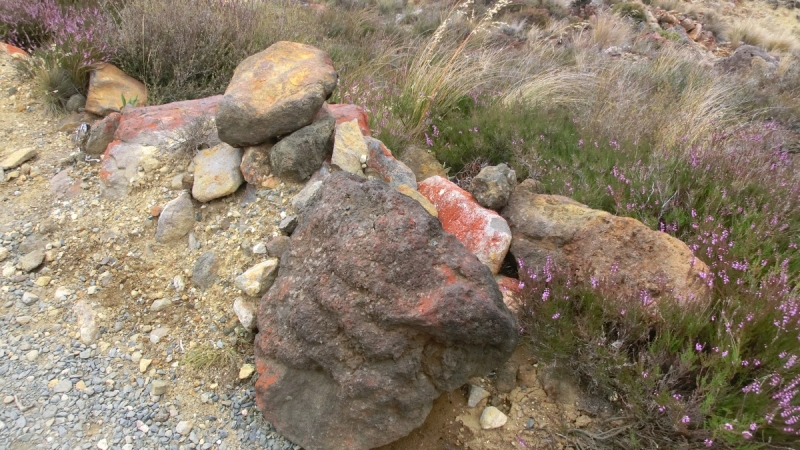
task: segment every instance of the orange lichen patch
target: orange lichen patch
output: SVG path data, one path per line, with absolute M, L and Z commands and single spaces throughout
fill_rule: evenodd
M 115 134 L 115 140 L 132 141 L 142 134 L 148 132 L 173 132 L 195 119 L 205 117 L 212 119 L 216 114 L 218 103 L 223 96 L 220 95 L 196 100 L 184 101 L 155 106 L 130 108 L 125 108 L 120 124 Z
M 359 128 L 363 136 L 371 136 L 369 125 L 369 119 L 365 110 L 358 105 L 350 104 L 328 104 L 328 109 L 336 120 L 336 125 L 346 122 L 352 121 L 353 119 L 357 119 Z
M 26 51 L 22 49 L 7 43 L 0 42 L 0 50 L 8 54 L 13 58 L 26 58 L 30 55 Z

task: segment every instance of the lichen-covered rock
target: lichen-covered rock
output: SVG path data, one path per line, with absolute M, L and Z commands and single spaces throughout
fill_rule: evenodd
M 358 127 L 358 122 L 354 120 L 336 125 L 335 133 L 334 146 L 331 163 L 344 171 L 363 176 L 362 164 L 366 163 L 369 156 L 369 150 L 365 140 Z
M 419 192 L 427 198 L 437 209 L 439 218 L 445 231 L 453 234 L 483 263 L 490 268 L 493 274 L 497 274 L 508 251 L 512 236 L 507 221 L 494 211 L 484 208 L 478 204 L 470 194 L 445 178 L 434 176 L 418 184 Z
M 505 164 L 500 164 L 496 166 L 488 166 L 482 169 L 477 176 L 472 179 L 470 190 L 476 201 L 482 206 L 495 210 L 501 209 L 506 205 L 511 194 L 516 186 L 516 173 Z
M 645 304 L 665 297 L 672 297 L 685 302 L 708 300 L 710 287 L 702 280 L 709 269 L 683 242 L 665 233 L 652 230 L 635 219 L 615 216 L 604 211 L 592 209 L 571 199 L 562 196 L 537 194 L 531 190 L 529 184 L 523 183 L 515 191 L 502 213 L 511 228 L 513 237 L 510 251 L 524 266 L 532 269 L 544 266 L 549 255 L 557 264 L 565 265 L 583 281 L 588 282 L 591 277 L 617 284 L 615 288 L 621 295 L 641 297 Z
M 222 99 L 216 117 L 217 128 L 220 139 L 234 147 L 243 147 L 261 144 L 269 139 L 290 133 L 312 123 L 313 117 L 333 91 L 338 79 L 330 58 L 325 52 L 312 46 L 292 42 L 280 41 L 263 51 L 247 58 L 238 65 Z
M 244 150 L 240 169 L 244 179 L 247 183 L 260 187 L 271 176 L 272 172 L 270 164 L 270 152 L 274 144 L 273 142 L 269 141 L 268 142 L 255 146 L 246 147 Z
M 352 104 L 329 104 L 328 108 L 335 119 L 337 125 L 342 123 L 351 121 L 355 119 L 358 124 L 362 134 L 366 137 L 371 136 L 369 125 L 369 119 L 365 110 L 360 106 Z
M 366 175 L 373 174 L 394 188 L 396 188 L 401 185 L 407 185 L 413 189 L 417 188 L 416 178 L 412 170 L 401 162 L 394 158 L 390 150 L 380 141 L 370 137 L 364 138 L 368 148 L 368 155 L 365 172 Z
M 309 450 L 362 450 L 384 445 L 406 435 L 424 422 L 435 398 L 464 384 L 471 376 L 484 374 L 506 361 L 517 344 L 518 333 L 490 271 L 416 202 L 379 181 L 369 181 L 344 172 L 335 172 L 324 178 L 318 191 L 301 214 L 300 222 L 291 239 L 291 248 L 283 254 L 278 278 L 259 305 L 255 350 L 257 371 L 256 398 L 263 415 L 284 435 Z

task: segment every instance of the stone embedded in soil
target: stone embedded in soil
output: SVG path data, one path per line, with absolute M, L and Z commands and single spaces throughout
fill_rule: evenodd
M 246 300 L 238 296 L 234 301 L 233 306 L 233 310 L 243 328 L 247 330 L 255 330 L 257 325 L 256 323 L 257 305 L 252 301 Z
M 371 135 L 369 127 L 369 120 L 367 112 L 360 106 L 352 104 L 328 104 L 327 107 L 335 119 L 337 125 L 346 122 L 356 120 L 362 135 L 366 137 Z
M 445 231 L 453 234 L 482 262 L 490 268 L 493 274 L 498 274 L 512 239 L 511 231 L 505 219 L 495 212 L 481 207 L 470 194 L 445 178 L 435 176 L 427 179 L 418 185 L 419 192 L 427 198 L 437 209 L 439 218 Z
M 705 263 L 698 259 L 684 243 L 668 234 L 652 230 L 635 219 L 615 216 L 604 211 L 592 209 L 569 198 L 555 195 L 536 194 L 527 183 L 522 183 L 516 189 L 503 213 L 512 229 L 511 253 L 525 267 L 534 270 L 544 267 L 549 257 L 558 266 L 567 267 L 581 281 L 589 283 L 592 278 L 613 285 L 613 291 L 621 296 L 635 298 L 646 304 L 665 297 L 687 302 L 708 300 L 710 291 L 703 277 L 709 270 Z
M 361 165 L 362 159 L 366 160 L 369 154 L 369 150 L 364 137 L 359 130 L 357 120 L 349 122 L 345 122 L 336 126 L 333 154 L 332 155 L 331 164 L 337 166 L 342 170 L 351 173 L 363 176 L 364 174 Z
M 496 371 L 495 387 L 499 393 L 510 393 L 517 385 L 517 378 L 519 366 L 516 362 L 508 361 L 499 367 Z
M 508 419 L 508 417 L 500 410 L 493 406 L 486 407 L 482 413 L 479 421 L 482 428 L 486 430 L 499 428 L 505 425 Z
M 115 112 L 110 114 L 90 128 L 88 139 L 82 151 L 90 155 L 101 155 L 105 152 L 108 145 L 114 140 L 114 136 L 121 120 L 122 114 Z
M 26 272 L 30 272 L 40 266 L 44 261 L 45 256 L 44 251 L 40 250 L 35 250 L 25 255 L 20 259 L 19 264 L 20 268 Z
M 193 268 L 192 277 L 192 281 L 197 285 L 203 289 L 206 289 L 212 285 L 216 280 L 219 263 L 216 254 L 212 251 L 205 251 L 197 260 Z
M 244 181 L 240 168 L 242 160 L 242 150 L 223 143 L 209 149 L 199 151 L 194 159 L 194 183 L 192 189 L 192 196 L 199 201 L 206 202 L 234 193 Z
M 244 149 L 242 160 L 240 167 L 241 172 L 245 181 L 250 184 L 261 187 L 264 181 L 272 174 L 272 170 L 270 166 L 270 151 L 274 144 L 273 142 L 269 142 L 256 146 L 251 146 Z
M 271 138 L 291 133 L 311 123 L 314 116 L 335 88 L 338 78 L 330 58 L 325 52 L 308 45 L 293 42 L 279 41 L 261 52 L 247 58 L 238 65 L 226 90 L 216 116 L 217 129 L 221 140 L 235 147 L 243 147 L 261 144 Z
M 286 236 L 277 236 L 266 243 L 266 251 L 269 256 L 275 258 L 281 258 L 285 251 L 289 249 L 291 241 L 290 237 Z
M 9 255 L 9 250 L 5 247 L 0 246 L 0 262 L 4 261 Z
M 7 170 L 15 168 L 36 156 L 38 152 L 34 147 L 28 147 L 14 151 L 10 153 L 2 159 L 0 159 L 0 169 Z
M 147 91 L 144 84 L 126 74 L 115 66 L 110 64 L 103 64 L 90 73 L 88 93 L 85 107 L 86 111 L 102 116 L 121 111 L 127 105 L 122 102 L 123 96 L 126 103 L 141 107 L 147 103 Z
M 185 237 L 193 228 L 195 224 L 195 215 L 191 197 L 188 192 L 184 192 L 176 198 L 166 203 L 163 209 L 159 215 L 157 229 L 155 238 L 157 242 L 164 243 L 174 241 Z
M 149 336 L 150 343 L 157 344 L 165 337 L 169 334 L 170 328 L 162 326 L 152 331 Z
M 488 166 L 482 169 L 472 180 L 470 188 L 470 192 L 478 203 L 484 207 L 495 210 L 500 210 L 506 205 L 511 194 L 516 186 L 516 172 L 504 164 L 500 164 L 496 166 Z
M 258 314 L 259 333 L 256 338 L 257 402 L 263 414 L 281 433 L 308 449 L 368 449 L 394 441 L 422 424 L 439 394 L 461 386 L 473 375 L 483 375 L 507 360 L 518 341 L 516 323 L 506 308 L 490 271 L 416 202 L 379 181 L 369 181 L 344 172 L 336 172 L 326 177 L 300 217 L 298 226 L 291 238 L 291 247 L 283 256 L 277 281 L 260 302 Z M 353 433 L 353 423 L 359 423 L 358 433 Z
M 482 400 L 487 398 L 491 395 L 488 391 L 479 386 L 474 385 L 470 384 L 469 387 L 468 407 L 472 408 L 476 407 Z
M 246 294 L 253 297 L 263 295 L 272 285 L 278 273 L 278 258 L 272 258 L 259 263 L 249 269 L 235 279 L 235 286 Z
M 240 380 L 244 380 L 250 378 L 255 371 L 255 366 L 252 364 L 243 364 L 239 371 L 238 377 Z
M 287 235 L 291 235 L 296 228 L 298 219 L 296 215 L 290 215 L 281 220 L 278 226 L 279 230 L 283 233 Z
M 151 395 L 159 396 L 165 394 L 167 390 L 168 386 L 168 382 L 161 380 L 153 380 L 151 383 L 151 387 L 150 391 Z
M 29 306 L 39 301 L 39 297 L 36 295 L 32 293 L 28 292 L 24 292 L 22 298 L 22 303 L 26 305 L 27 306 Z
M 167 298 L 162 299 L 154 300 L 149 309 L 151 312 L 158 312 L 166 309 L 173 304 L 172 300 Z
M 94 343 L 99 333 L 99 329 L 96 320 L 97 314 L 88 303 L 82 300 L 78 300 L 73 307 L 73 311 L 77 319 L 77 323 L 79 328 L 79 335 L 82 342 L 88 345 Z
M 70 175 L 72 168 L 65 168 L 52 177 L 49 183 L 49 190 L 55 194 L 57 198 L 71 198 L 79 193 L 82 184 L 82 180 L 73 178 Z
M 333 148 L 333 133 L 336 121 L 324 106 L 315 117 L 313 123 L 294 132 L 283 138 L 271 149 L 270 158 L 270 164 L 275 175 L 284 180 L 299 182 L 306 181 L 312 174 L 318 170 L 331 155 Z

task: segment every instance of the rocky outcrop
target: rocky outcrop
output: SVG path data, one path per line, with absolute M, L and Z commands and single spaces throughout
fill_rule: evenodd
M 445 178 L 434 176 L 418 184 L 419 192 L 427 198 L 436 208 L 440 220 L 445 231 L 453 234 L 483 263 L 491 270 L 493 274 L 497 274 L 508 251 L 512 238 L 511 231 L 505 220 L 495 212 L 481 207 L 470 194 Z
M 88 93 L 85 106 L 86 111 L 97 115 L 104 116 L 112 112 L 119 112 L 126 106 L 144 106 L 147 101 L 147 90 L 143 83 L 129 76 L 113 65 L 109 64 L 104 64 L 91 72 L 90 77 Z
M 581 281 L 589 282 L 591 277 L 613 283 L 620 295 L 640 297 L 645 302 L 672 297 L 685 302 L 706 300 L 710 291 L 702 276 L 710 271 L 703 262 L 696 258 L 683 242 L 667 234 L 651 230 L 639 221 L 593 209 L 563 196 L 535 194 L 527 182 L 518 186 L 502 214 L 507 219 L 513 235 L 510 252 L 526 267 L 533 269 L 543 267 L 549 254 L 557 265 L 566 265 Z
M 281 41 L 260 52 L 245 59 L 237 67 L 225 93 L 216 116 L 219 138 L 233 147 L 243 147 L 261 144 L 269 139 L 291 133 L 312 123 L 313 117 L 333 91 L 337 82 L 337 76 L 329 56 L 317 48 L 303 44 Z
M 280 432 L 307 449 L 354 450 L 373 448 L 400 438 L 422 424 L 438 394 L 462 386 L 470 376 L 482 374 L 502 364 L 515 348 L 518 333 L 490 271 L 415 201 L 395 191 L 379 180 L 371 181 L 337 171 L 324 178 L 303 211 L 289 249 L 283 254 L 277 280 L 260 303 L 255 351 L 259 378 L 256 384 L 257 402 L 264 415 Z

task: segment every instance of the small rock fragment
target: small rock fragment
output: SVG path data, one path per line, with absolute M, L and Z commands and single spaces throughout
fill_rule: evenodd
M 477 406 L 482 400 L 489 397 L 490 393 L 486 390 L 479 386 L 474 385 L 470 384 L 469 391 L 468 406 L 472 408 Z
M 28 306 L 29 306 L 39 301 L 39 297 L 36 295 L 29 292 L 24 292 L 22 298 L 22 303 Z
M 291 243 L 290 237 L 281 235 L 283 236 L 278 236 L 270 240 L 266 245 L 266 249 L 267 255 L 273 258 L 280 258 L 286 250 L 290 247 Z
M 154 330 L 150 333 L 149 339 L 151 343 L 156 344 L 160 342 L 160 340 L 164 338 L 170 331 L 168 327 L 161 327 Z
M 298 223 L 297 216 L 291 215 L 284 218 L 279 224 L 279 230 L 286 235 L 291 235 L 296 228 Z
M 79 328 L 80 339 L 85 344 L 92 344 L 97 337 L 99 330 L 96 321 L 96 314 L 89 304 L 82 300 L 78 300 L 73 307 L 73 311 L 76 315 Z
M 480 418 L 480 424 L 482 428 L 486 430 L 499 428 L 505 425 L 508 419 L 506 415 L 494 406 L 489 406 L 485 408 Z
M 32 147 L 24 148 L 13 152 L 0 161 L 0 170 L 7 170 L 15 168 L 20 165 L 36 156 L 37 150 Z
M 194 266 L 192 274 L 192 279 L 194 283 L 203 289 L 210 287 L 215 281 L 218 268 L 218 263 L 216 254 L 211 251 L 206 251 L 198 258 Z
M 238 376 L 240 380 L 244 380 L 250 378 L 255 371 L 255 366 L 252 364 L 244 364 L 240 369 L 239 374 Z
M 238 296 L 234 301 L 233 310 L 242 326 L 247 330 L 254 330 L 256 327 L 256 315 L 257 307 L 255 303 L 246 300 Z
M 253 246 L 252 251 L 253 254 L 265 254 L 267 253 L 267 249 L 266 244 L 262 243 L 264 242 L 260 242 Z
M 279 261 L 275 258 L 271 258 L 256 265 L 246 271 L 235 279 L 235 286 L 250 296 L 259 296 L 266 292 L 272 285 L 277 275 Z
M 40 250 L 34 250 L 21 258 L 19 264 L 20 264 L 20 268 L 26 272 L 30 272 L 38 267 L 43 263 L 44 259 L 44 251 Z
M 151 363 L 152 363 L 152 359 L 148 359 L 142 358 L 139 362 L 139 369 L 140 373 L 145 373 L 148 369 Z
M 150 309 L 151 312 L 156 312 L 161 311 L 167 308 L 173 304 L 172 300 L 167 298 L 163 298 L 165 299 L 160 299 L 156 300 L 151 304 Z
M 176 433 L 177 433 L 183 436 L 188 435 L 191 431 L 193 427 L 192 423 L 187 421 L 180 421 L 177 425 L 175 429 Z
M 150 392 L 152 396 L 153 395 L 159 396 L 165 394 L 167 390 L 168 385 L 166 381 L 160 380 L 153 380 L 151 383 L 151 388 Z

